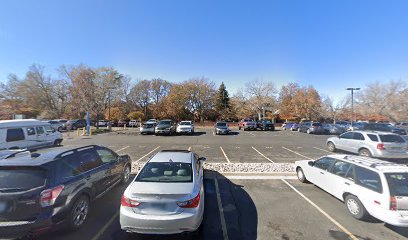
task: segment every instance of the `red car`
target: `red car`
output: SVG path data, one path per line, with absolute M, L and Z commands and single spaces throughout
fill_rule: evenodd
M 243 119 L 238 123 L 238 127 L 240 131 L 242 127 L 244 131 L 247 130 L 255 130 L 257 129 L 257 125 L 256 121 L 255 121 L 251 119 Z

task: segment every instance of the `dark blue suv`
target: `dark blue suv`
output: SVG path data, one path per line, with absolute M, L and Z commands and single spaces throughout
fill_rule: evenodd
M 60 226 L 65 226 L 72 230 L 80 228 L 87 218 L 90 202 L 107 192 L 119 183 L 127 183 L 130 177 L 131 163 L 128 155 L 120 156 L 108 148 L 92 145 L 73 149 L 57 148 L 49 150 L 41 150 L 32 153 L 26 152 L 21 152 L 0 160 L 0 238 L 14 238 L 29 235 L 35 235 Z

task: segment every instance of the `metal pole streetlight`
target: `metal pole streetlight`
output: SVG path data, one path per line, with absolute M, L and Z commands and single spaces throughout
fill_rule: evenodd
M 108 131 L 111 131 L 111 116 L 110 112 L 111 102 L 111 90 L 109 90 L 108 97 L 108 119 L 109 117 L 108 122 Z
M 351 127 L 353 127 L 353 121 L 355 120 L 354 111 L 354 91 L 357 91 L 361 89 L 359 88 L 348 88 L 345 90 L 349 90 L 351 91 L 352 105 L 352 112 L 351 123 Z

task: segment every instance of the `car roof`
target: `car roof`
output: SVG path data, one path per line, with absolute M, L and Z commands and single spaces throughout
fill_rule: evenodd
M 19 120 L 0 120 L 0 128 L 10 128 L 19 127 L 38 126 L 42 126 L 49 125 L 49 123 L 33 119 L 23 119 Z
M 398 134 L 390 132 L 379 131 L 371 130 L 363 130 L 365 131 L 357 130 L 353 130 L 355 131 L 350 131 L 348 132 L 364 133 L 374 134 L 389 135 L 395 135 L 399 136 Z
M 327 155 L 327 157 L 335 158 L 335 159 L 343 161 L 352 163 L 356 165 L 378 171 L 379 172 L 408 172 L 408 166 L 406 165 L 381 160 L 368 157 L 357 156 L 353 155 L 341 154 L 338 154 L 334 155 Z
M 154 155 L 149 161 L 150 162 L 168 162 L 173 161 L 171 162 L 191 163 L 192 161 L 193 154 L 191 151 L 185 150 L 162 150 Z
M 41 149 L 34 152 L 30 152 L 28 151 L 22 152 L 11 158 L 0 160 L 0 167 L 3 166 L 40 166 L 47 163 L 54 161 L 59 156 L 65 156 L 74 153 L 75 151 L 79 151 L 89 149 L 97 146 L 95 145 L 91 145 L 78 148 L 70 148 L 62 147 L 47 149 Z

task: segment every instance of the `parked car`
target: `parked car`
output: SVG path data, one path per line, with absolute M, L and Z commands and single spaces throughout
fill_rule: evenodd
M 408 166 L 397 164 L 365 157 L 352 156 L 346 155 L 329 155 L 314 161 L 307 160 L 294 162 L 298 178 L 302 183 L 308 181 L 312 183 L 345 203 L 348 212 L 355 218 L 361 220 L 371 216 L 391 225 L 403 227 L 408 227 L 408 220 L 407 216 L 408 206 Z
M 336 124 L 323 124 L 323 128 L 324 128 L 327 134 L 335 135 L 339 135 L 345 132 L 346 132 L 346 130 L 342 125 Z
M 31 234 L 35 234 L 56 228 L 60 226 L 75 230 L 83 226 L 87 218 L 91 202 L 106 193 L 120 182 L 127 183 L 130 177 L 130 159 L 128 155 L 120 156 L 107 148 L 93 145 L 77 148 L 56 148 L 38 151 L 28 155 L 11 157 L 0 162 L 0 204 L 1 209 L 0 214 L 1 223 L 0 228 L 0 238 L 15 238 Z
M 123 120 L 118 120 L 115 124 L 116 127 L 124 127 L 126 125 L 127 127 L 129 123 L 127 122 L 129 121 Z
M 182 134 L 194 134 L 194 126 L 193 121 L 181 121 L 177 126 L 176 131 L 177 133 Z
M 217 135 L 223 134 L 228 135 L 230 131 L 230 130 L 227 123 L 225 122 L 216 122 L 216 124 L 214 126 L 214 133 Z
M 68 121 L 69 120 L 63 119 L 56 119 L 56 121 L 60 122 L 62 125 L 62 130 L 67 130 L 67 126 L 66 125 Z
M 271 120 L 262 120 L 257 122 L 257 129 L 264 130 L 264 131 L 267 130 L 274 131 L 275 129 L 275 127 Z
M 328 150 L 333 152 L 337 150 L 341 150 L 349 152 L 358 154 L 362 156 L 384 158 L 408 158 L 408 144 L 400 135 L 392 133 L 369 131 L 350 131 L 340 135 L 340 136 L 328 138 L 326 142 Z
M 63 140 L 63 137 L 61 133 L 54 130 L 49 123 L 44 122 L 36 120 L 4 120 L 0 122 L 0 149 L 21 149 L 25 148 L 29 149 L 33 149 L 61 144 Z
M 76 119 L 72 120 L 69 120 L 67 123 L 67 130 L 75 130 L 79 128 L 83 128 L 87 126 L 86 120 L 82 119 Z
M 129 127 L 139 127 L 141 125 L 139 121 L 137 120 L 130 120 L 129 125 Z
M 109 121 L 102 120 L 98 120 L 96 124 L 95 122 L 95 127 L 107 127 L 109 122 Z
M 347 129 L 346 127 L 347 131 L 362 130 L 363 130 L 365 125 L 369 123 L 365 122 L 352 122 L 354 123 L 350 123 L 347 127 Z
M 282 128 L 284 130 L 291 130 L 291 128 L 294 123 L 288 122 L 284 124 L 283 123 Z
M 176 131 L 174 122 L 173 121 L 169 119 L 164 119 L 166 120 L 162 120 L 156 125 L 155 130 L 155 134 L 157 135 L 161 134 L 172 135 Z
M 147 123 L 156 124 L 157 126 L 157 122 L 158 123 L 156 119 L 149 119 L 145 122 Z
M 368 123 L 367 125 L 366 123 L 362 129 L 365 130 L 379 131 L 397 133 L 395 134 L 403 135 L 407 135 L 407 133 L 405 129 L 401 128 L 394 127 L 394 126 L 388 123 Z
M 194 232 L 198 229 L 202 222 L 204 210 L 203 162 L 205 159 L 192 152 L 184 150 L 166 150 L 157 153 L 145 164 L 135 179 L 127 188 L 123 194 L 121 201 L 120 214 L 119 218 L 121 229 L 130 233 L 153 234 L 173 234 L 185 232 Z
M 54 130 L 61 132 L 63 129 L 63 123 L 60 122 L 56 120 L 48 120 L 50 121 L 45 121 L 49 123 Z
M 304 122 L 302 123 L 301 123 L 298 129 L 299 132 L 302 132 L 310 134 L 324 134 L 325 132 L 325 131 L 321 123 L 319 122 Z
M 244 131 L 249 130 L 256 130 L 257 126 L 257 125 L 256 121 L 255 121 L 251 119 L 242 119 L 238 124 L 238 128 L 239 130 L 243 129 Z
M 144 123 L 140 128 L 140 132 L 142 135 L 147 134 L 154 134 L 155 132 L 155 125 L 150 123 Z
M 290 130 L 293 131 L 298 131 L 299 125 L 298 123 L 292 123 L 290 126 Z

